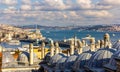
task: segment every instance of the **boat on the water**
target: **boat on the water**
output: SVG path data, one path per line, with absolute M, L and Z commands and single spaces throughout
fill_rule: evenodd
M 7 42 L 9 43 L 7 44 L 12 45 L 20 45 L 20 41 L 18 40 L 11 40 Z

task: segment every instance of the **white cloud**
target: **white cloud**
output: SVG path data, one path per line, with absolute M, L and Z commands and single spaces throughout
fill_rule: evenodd
M 104 10 L 100 11 L 94 11 L 88 10 L 90 11 L 86 11 L 84 12 L 85 16 L 92 17 L 97 17 L 101 18 L 104 17 L 108 18 L 114 16 L 112 14 L 107 11 Z
M 71 0 L 41 0 L 37 0 L 33 2 L 30 1 L 32 0 L 22 0 L 22 4 L 18 4 L 21 6 L 13 5 L 15 6 L 11 6 L 11 5 L 16 3 L 14 2 L 11 3 L 10 1 L 18 1 L 16 0 L 2 0 L 2 5 L 7 4 L 8 6 L 2 10 L 0 12 L 1 16 L 0 18 L 0 22 L 4 21 L 7 22 L 8 20 L 17 24 L 30 24 L 34 23 L 33 24 L 37 23 L 40 24 L 40 23 L 48 25 L 56 24 L 63 24 L 61 25 L 70 24 L 82 24 L 87 23 L 85 24 L 94 23 L 92 24 L 103 23 L 101 22 L 105 23 L 105 21 L 103 20 L 110 19 L 110 20 L 116 16 L 116 18 L 120 18 L 118 9 L 113 9 L 116 7 L 112 7 L 120 4 L 119 3 L 119 2 L 120 1 L 112 2 L 114 0 L 102 0 L 96 4 L 91 1 L 93 0 L 75 0 L 74 2 Z M 115 22 L 115 20 L 112 20 L 112 22 Z M 15 8 L 19 7 L 18 8 L 18 9 Z M 120 10 L 119 6 L 118 7 Z M 19 8 L 20 6 L 20 10 Z M 18 7 L 15 7 L 16 6 Z M 55 10 L 57 11 L 54 11 Z
M 61 9 L 59 10 L 64 9 L 65 9 L 65 5 L 63 1 L 64 0 L 45 0 L 46 4 L 48 4 L 48 6 L 52 7 L 54 9 L 59 9 L 57 10 Z
M 102 4 L 115 5 L 120 5 L 120 0 L 101 0 L 100 3 Z
M 23 4 L 31 4 L 31 0 L 21 0 Z
M 26 5 L 28 4 L 24 5 L 21 5 L 21 10 L 31 10 L 32 9 L 31 5 Z
M 79 5 L 77 5 L 84 9 L 85 8 L 86 9 L 87 8 L 91 8 L 92 6 L 92 1 L 90 0 L 76 0 Z
M 17 4 L 17 0 L 0 0 L 1 4 L 12 5 L 13 5 Z

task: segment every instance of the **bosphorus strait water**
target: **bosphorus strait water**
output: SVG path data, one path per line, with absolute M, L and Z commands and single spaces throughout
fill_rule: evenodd
M 120 39 L 120 32 L 104 32 L 90 31 L 85 31 L 71 30 L 48 30 L 50 31 L 46 30 L 41 30 L 41 32 L 43 35 L 44 36 L 47 38 L 50 38 L 54 40 L 61 40 L 71 38 L 75 36 L 80 39 L 87 36 L 88 34 L 91 35 L 91 36 L 96 38 L 96 40 L 100 40 L 104 38 L 103 37 L 105 33 L 109 33 L 110 35 L 111 40 L 114 41 Z
M 95 40 L 102 40 L 105 33 L 109 33 L 111 41 L 114 43 L 116 41 L 120 39 L 120 32 L 104 32 L 90 31 L 85 31 L 71 30 L 41 30 L 42 35 L 48 39 L 49 38 L 53 40 L 58 41 L 66 39 L 73 38 L 75 36 L 79 39 L 81 39 L 87 36 L 88 34 L 92 36 L 90 37 L 95 37 Z M 20 45 L 10 45 L 6 43 L 1 43 L 1 47 L 2 46 L 6 48 L 15 48 L 22 47 L 22 46 L 30 43 L 22 42 L 21 41 Z

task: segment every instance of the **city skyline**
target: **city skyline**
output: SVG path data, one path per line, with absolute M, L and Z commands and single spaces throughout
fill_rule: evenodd
M 79 25 L 89 25 L 106 24 L 118 24 L 120 23 L 119 19 L 120 19 L 119 15 L 120 9 L 120 0 L 115 1 L 113 0 L 0 0 L 0 23 L 3 24 L 23 25 L 37 24 L 41 25 L 54 26 L 62 26 Z

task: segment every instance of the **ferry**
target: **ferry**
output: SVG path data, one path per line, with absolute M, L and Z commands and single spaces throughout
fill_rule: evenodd
M 20 45 L 20 41 L 18 40 L 11 40 L 7 43 L 10 45 Z

